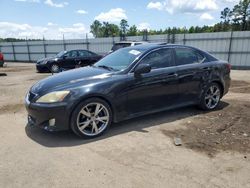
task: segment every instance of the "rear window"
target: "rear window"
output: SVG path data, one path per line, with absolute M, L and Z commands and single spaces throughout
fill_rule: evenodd
M 117 43 L 115 44 L 114 44 L 111 50 L 114 51 L 118 50 L 118 49 L 127 47 L 131 46 L 131 43 Z

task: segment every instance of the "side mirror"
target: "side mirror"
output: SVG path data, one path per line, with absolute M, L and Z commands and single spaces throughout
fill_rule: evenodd
M 138 75 L 148 73 L 151 71 L 151 66 L 148 64 L 140 64 L 135 68 L 134 73 L 136 75 Z
M 68 56 L 67 55 L 63 55 L 63 59 L 66 59 Z

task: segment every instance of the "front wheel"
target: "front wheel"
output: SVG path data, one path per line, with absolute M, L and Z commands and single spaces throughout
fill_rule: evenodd
M 50 69 L 52 73 L 58 73 L 60 71 L 60 67 L 56 64 L 53 64 Z
M 75 110 L 74 111 L 71 118 L 71 128 L 75 134 L 76 134 L 81 137 L 87 138 L 91 138 L 99 136 L 105 132 L 108 128 L 110 125 L 112 121 L 112 112 L 110 107 L 104 100 L 97 98 L 91 98 L 79 104 Z
M 201 98 L 200 107 L 204 110 L 211 110 L 215 109 L 218 105 L 220 101 L 221 97 L 221 87 L 216 83 L 211 83 L 205 90 Z

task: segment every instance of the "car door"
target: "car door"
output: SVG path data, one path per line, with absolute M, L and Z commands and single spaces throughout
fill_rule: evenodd
M 78 60 L 78 64 L 80 64 L 82 66 L 87 66 L 91 64 L 91 59 L 90 61 L 91 58 L 89 53 L 87 52 L 89 51 L 84 50 L 80 50 L 78 51 L 79 55 L 77 62 Z
M 76 64 L 76 61 L 78 57 L 78 53 L 77 50 L 70 50 L 72 51 L 67 51 L 69 52 L 65 53 L 64 58 L 62 62 L 62 67 L 66 69 L 71 69 L 75 68 Z
M 191 48 L 183 47 L 176 47 L 174 51 L 175 51 L 175 56 L 177 68 L 179 91 L 180 89 L 180 102 L 189 103 L 197 102 L 201 93 L 203 82 L 209 74 L 209 72 L 208 74 L 209 68 L 205 65 L 207 60 L 205 56 L 203 55 L 197 50 Z
M 152 69 L 150 73 L 143 74 L 139 77 L 137 77 L 132 73 L 129 74 L 128 91 L 128 100 L 127 107 L 130 115 L 143 113 L 148 112 L 157 111 L 164 108 L 169 108 L 175 104 L 178 100 L 178 92 L 179 94 L 177 83 L 176 66 L 175 68 L 174 63 L 173 52 L 171 48 L 161 48 L 153 51 L 146 55 L 139 63 L 151 65 Z

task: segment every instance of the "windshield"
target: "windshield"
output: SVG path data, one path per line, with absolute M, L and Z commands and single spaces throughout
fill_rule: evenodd
M 66 52 L 67 51 L 63 51 L 59 52 L 56 56 L 57 57 L 62 57 Z
M 128 48 L 124 48 L 119 50 L 118 50 L 108 55 L 96 63 L 94 66 L 101 67 L 107 67 L 114 70 L 118 71 L 122 70 L 126 68 L 138 57 L 146 50 L 140 49 L 134 49 Z

